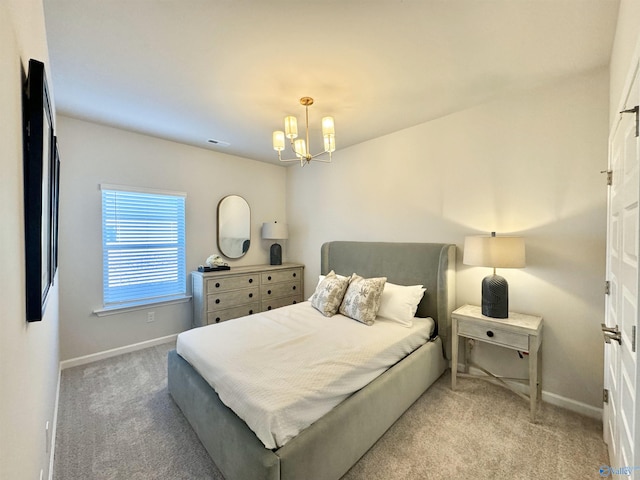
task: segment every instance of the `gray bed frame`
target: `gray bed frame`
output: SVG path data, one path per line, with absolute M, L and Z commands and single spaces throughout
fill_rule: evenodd
M 168 389 L 211 457 L 227 480 L 336 480 L 343 476 L 406 410 L 447 369 L 450 356 L 450 317 L 455 301 L 455 245 L 430 243 L 339 242 L 324 243 L 321 250 L 321 273 L 325 274 L 332 270 L 339 274 L 348 275 L 355 272 L 364 277 L 386 276 L 389 282 L 406 285 L 423 284 L 427 290 L 418 308 L 417 316 L 429 316 L 436 320 L 438 336 L 392 367 L 368 385 L 352 395 L 279 449 L 268 450 L 243 421 L 221 402 L 216 393 L 196 371 L 174 351 L 168 354 Z

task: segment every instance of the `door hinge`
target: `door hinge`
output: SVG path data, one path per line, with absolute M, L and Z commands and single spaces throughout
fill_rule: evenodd
M 603 389 L 603 403 L 607 403 L 608 405 L 609 397 L 609 390 L 607 389 Z
M 605 173 L 607 174 L 607 178 L 606 181 L 608 186 L 611 186 L 612 184 L 613 171 L 611 170 L 604 170 L 599 173 Z
M 631 341 L 632 345 L 631 348 L 632 352 L 636 352 L 636 327 L 635 325 L 631 327 Z
M 609 295 L 610 293 L 610 281 L 605 281 L 605 295 Z
M 639 114 L 640 110 L 639 106 L 635 106 L 635 107 L 621 111 L 620 113 L 634 113 L 635 115 L 635 137 L 639 137 L 640 135 L 640 123 Z

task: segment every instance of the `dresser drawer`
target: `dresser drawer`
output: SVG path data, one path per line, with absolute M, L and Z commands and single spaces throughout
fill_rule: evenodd
M 254 286 L 259 286 L 259 273 L 255 274 L 239 275 L 233 276 L 213 278 L 206 280 L 206 294 L 210 294 L 216 292 L 220 292 Z
M 262 301 L 262 311 L 267 311 L 289 305 L 292 305 L 303 301 L 302 295 L 294 295 L 296 296 L 283 297 L 270 299 Z
M 500 329 L 493 326 L 488 326 L 475 321 L 463 319 L 458 319 L 458 334 L 465 337 L 478 339 L 484 342 L 492 343 L 523 351 L 529 351 L 529 335 Z
M 273 283 L 283 282 L 293 280 L 300 280 L 302 273 L 302 269 L 298 268 L 294 269 L 268 272 L 263 272 L 261 276 L 261 281 L 262 285 Z
M 260 311 L 260 303 L 253 303 L 237 307 L 224 309 L 223 309 L 207 313 L 207 324 L 219 323 L 220 322 L 257 313 Z
M 277 298 L 281 297 L 294 295 L 301 292 L 301 282 L 297 281 L 293 282 L 289 282 L 274 284 L 265 285 L 261 285 L 260 289 L 263 302 L 267 301 L 271 298 Z
M 252 302 L 259 301 L 259 286 L 248 288 L 217 293 L 207 295 L 207 311 L 210 312 L 216 310 L 238 306 Z

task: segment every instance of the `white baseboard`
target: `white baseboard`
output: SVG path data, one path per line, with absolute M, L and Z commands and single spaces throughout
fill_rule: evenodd
M 61 370 L 59 367 L 58 374 L 56 393 L 54 405 L 54 409 L 52 422 L 53 424 L 50 433 L 50 438 L 48 439 L 50 447 L 49 455 L 49 459 L 48 480 L 53 480 L 54 466 L 55 447 L 56 441 L 57 419 L 59 405 L 59 401 L 61 380 Z
M 158 338 L 130 345 L 88 355 L 66 360 L 60 362 L 60 369 L 63 370 L 69 368 L 94 362 L 100 360 L 105 359 L 158 345 L 171 342 L 176 340 L 178 334 L 175 334 Z
M 550 392 L 543 390 L 542 393 L 542 401 L 574 412 L 598 420 L 602 420 L 603 416 L 603 408 L 596 407 Z M 520 392 L 528 395 L 529 390 L 527 385 L 516 382 L 512 382 L 506 381 L 511 387 Z M 476 375 L 485 375 L 482 371 L 470 365 L 469 369 L 469 373 Z M 458 370 L 459 372 L 463 371 L 463 365 L 459 365 Z

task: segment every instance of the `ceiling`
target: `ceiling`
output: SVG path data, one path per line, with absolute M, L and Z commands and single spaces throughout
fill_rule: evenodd
M 304 121 L 304 108 L 298 102 L 302 96 L 312 96 L 316 103 L 309 109 L 312 154 L 321 149 L 320 118 L 328 114 L 335 117 L 337 149 L 343 148 L 477 105 L 505 92 L 512 93 L 608 65 L 614 36 L 619 0 L 44 0 L 46 25 L 51 63 L 49 75 L 58 113 L 261 161 L 279 162 L 271 144 L 272 130 L 283 130 L 283 116 L 296 114 L 300 126 Z M 228 142 L 228 147 L 210 145 L 209 139 Z

